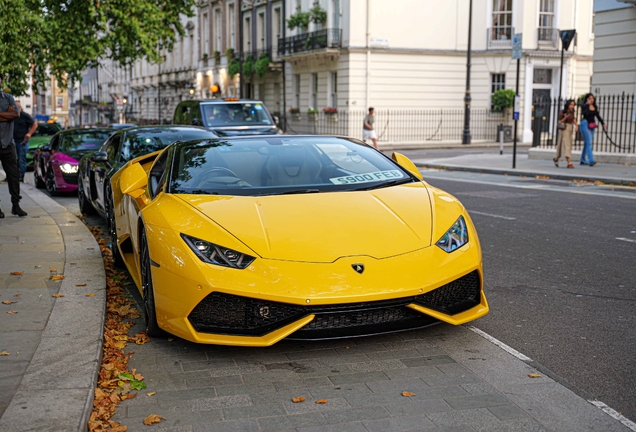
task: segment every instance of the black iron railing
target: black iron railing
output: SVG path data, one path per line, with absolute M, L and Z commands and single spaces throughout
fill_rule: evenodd
M 628 95 L 624 93 L 620 95 L 602 95 L 597 97 L 596 102 L 599 112 L 607 126 L 607 135 L 603 132 L 601 124 L 594 134 L 593 143 L 593 150 L 598 151 L 616 153 L 636 153 L 636 113 L 634 107 L 635 102 L 634 95 Z M 539 99 L 534 101 L 533 106 L 532 128 L 533 134 L 533 146 L 545 148 L 555 148 L 558 136 L 557 124 L 559 111 L 563 109 L 565 104 L 565 99 L 558 101 L 554 99 Z M 582 149 L 583 139 L 581 133 L 576 132 L 573 148 L 578 150 Z M 576 103 L 575 112 L 575 118 L 580 124 L 582 100 Z
M 538 34 L 537 38 L 539 46 L 543 47 L 547 46 L 555 48 L 558 48 L 559 30 L 555 28 L 539 27 L 537 35 Z
M 435 110 L 375 110 L 375 129 L 379 142 L 392 143 L 417 143 L 447 141 L 452 142 L 461 142 L 464 120 L 464 109 L 437 109 Z M 327 113 L 323 111 L 316 113 L 287 113 L 284 119 L 288 133 L 307 134 L 320 134 L 350 136 L 356 138 L 362 138 L 363 121 L 368 112 L 361 110 L 338 110 L 338 113 Z M 507 124 L 511 123 L 511 115 L 492 111 L 486 108 L 480 109 L 472 108 L 471 113 L 471 133 L 473 140 L 496 141 L 498 125 L 502 123 Z
M 283 56 L 329 48 L 340 48 L 342 41 L 342 30 L 338 29 L 330 28 L 279 39 L 278 42 L 278 55 Z
M 512 40 L 514 33 L 514 27 L 510 26 L 495 26 L 497 27 L 487 28 L 487 36 L 488 48 L 506 48 L 512 46 Z

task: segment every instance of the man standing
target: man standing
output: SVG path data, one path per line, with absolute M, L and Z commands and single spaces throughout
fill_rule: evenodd
M 22 210 L 19 205 L 20 198 L 19 173 L 16 155 L 16 149 L 13 140 L 13 121 L 19 117 L 19 110 L 12 95 L 2 92 L 2 79 L 0 76 L 0 161 L 5 172 L 12 203 L 12 207 L 11 214 L 23 217 L 28 215 Z M 0 209 L 0 218 L 4 218 L 4 214 Z
M 16 148 L 19 171 L 19 181 L 23 183 L 26 170 L 26 157 L 28 150 L 28 145 L 30 138 L 34 133 L 38 127 L 38 125 L 32 117 L 32 116 L 23 111 L 20 101 L 16 101 L 20 112 L 20 117 L 14 121 L 14 128 L 13 137 Z
M 363 141 L 365 142 L 370 139 L 372 140 L 375 149 L 379 150 L 377 142 L 377 136 L 374 129 L 374 108 L 370 107 L 368 110 L 369 114 L 365 116 L 363 124 Z

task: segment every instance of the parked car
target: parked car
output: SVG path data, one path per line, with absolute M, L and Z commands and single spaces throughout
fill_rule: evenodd
M 138 126 L 137 125 L 132 123 L 111 123 L 109 127 L 116 130 L 134 127 Z
M 33 169 L 33 159 L 37 148 L 50 142 L 51 138 L 58 132 L 62 130 L 62 128 L 58 123 L 38 122 L 38 127 L 33 135 L 30 139 L 27 154 L 26 153 L 27 170 Z
M 163 151 L 131 161 L 111 179 L 114 195 L 113 228 L 118 235 L 112 251 L 128 268 L 143 298 L 148 334 L 155 337 L 165 331 L 193 342 L 226 345 L 269 346 L 284 338 L 313 340 L 379 334 L 428 326 L 441 321 L 457 325 L 485 316 L 490 311 L 484 294 L 481 249 L 475 228 L 466 210 L 456 198 L 426 183 L 412 161 L 395 152 L 392 159 L 358 141 L 330 136 L 263 136 L 226 138 L 175 143 Z
M 96 212 L 108 219 L 107 212 L 108 206 L 106 200 L 111 194 L 109 190 L 111 177 L 129 160 L 162 149 L 174 141 L 211 138 L 216 138 L 215 134 L 203 128 L 188 126 L 169 126 L 151 126 L 130 128 L 117 131 L 96 151 L 87 154 L 80 160 L 79 169 L 78 194 L 79 206 L 82 213 L 90 214 Z
M 266 107 L 261 101 L 248 99 L 226 98 L 224 99 L 198 100 L 188 100 L 180 102 L 176 108 L 173 119 L 173 124 L 202 126 L 213 131 L 219 136 L 260 135 L 273 135 L 281 133 L 277 125 L 278 120 L 271 116 Z
M 77 190 L 79 161 L 84 154 L 99 149 L 102 145 L 114 131 L 110 129 L 101 128 L 99 129 L 73 129 L 61 131 L 54 135 L 50 142 L 37 148 L 34 154 L 34 180 L 37 188 L 46 188 L 52 195 L 60 192 L 73 192 Z

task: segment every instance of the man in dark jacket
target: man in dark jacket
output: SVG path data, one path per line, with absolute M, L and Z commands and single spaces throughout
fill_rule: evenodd
M 20 111 L 20 117 L 14 121 L 14 126 L 13 137 L 16 148 L 19 171 L 19 181 L 23 183 L 26 170 L 26 157 L 28 150 L 30 138 L 35 132 L 38 127 L 38 125 L 31 115 L 23 111 L 20 101 L 16 101 L 18 107 Z
M 20 198 L 19 171 L 17 163 L 16 150 L 13 140 L 13 123 L 15 119 L 19 118 L 19 110 L 14 99 L 10 94 L 0 91 L 0 161 L 5 172 L 12 203 L 12 207 L 11 214 L 23 217 L 28 214 L 22 210 L 19 205 Z M 0 218 L 4 218 L 4 214 L 0 208 Z M 0 76 L 0 89 L 2 89 L 2 79 Z

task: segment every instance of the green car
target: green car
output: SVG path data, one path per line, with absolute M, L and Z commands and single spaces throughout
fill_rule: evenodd
M 29 141 L 29 147 L 26 156 L 26 162 L 27 170 L 33 170 L 33 160 L 36 149 L 43 145 L 47 144 L 56 133 L 62 129 L 60 125 L 56 123 L 38 122 L 38 127 L 34 134 Z

